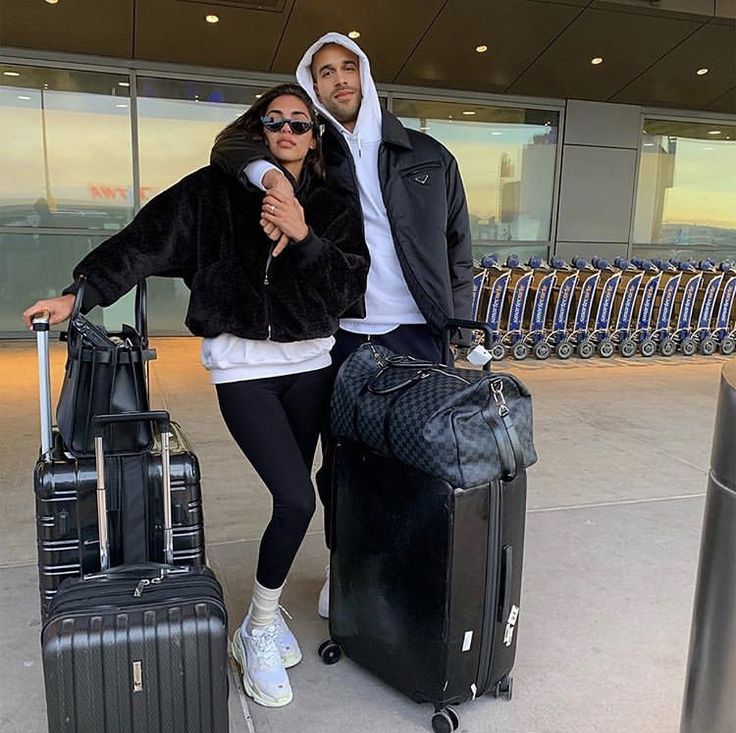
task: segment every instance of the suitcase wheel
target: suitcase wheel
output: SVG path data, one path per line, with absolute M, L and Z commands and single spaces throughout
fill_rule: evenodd
M 323 662 L 324 664 L 331 665 L 336 663 L 341 659 L 342 653 L 339 645 L 330 639 L 328 639 L 320 644 L 318 650 L 318 654 Z
M 493 690 L 493 693 L 496 698 L 502 698 L 509 702 L 512 698 L 513 692 L 513 678 L 508 675 L 504 675 L 498 682 Z
M 436 712 L 432 718 L 432 728 L 435 733 L 452 733 L 459 728 L 459 717 L 453 708 L 447 707 Z

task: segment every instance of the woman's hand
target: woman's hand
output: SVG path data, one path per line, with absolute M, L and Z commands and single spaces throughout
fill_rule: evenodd
M 23 319 L 26 326 L 32 330 L 32 321 L 33 317 L 47 310 L 50 315 L 50 324 L 53 325 L 60 323 L 68 319 L 72 312 L 75 300 L 75 296 L 71 294 L 67 294 L 55 298 L 40 300 L 35 303 L 23 313 Z
M 294 241 L 301 241 L 308 235 L 309 231 L 304 219 L 304 211 L 295 196 L 288 197 L 278 190 L 270 189 L 264 198 L 262 208 L 261 226 L 267 231 L 266 226 L 271 225 Z M 285 248 L 286 244 L 280 241 L 273 251 L 273 256 L 277 256 Z

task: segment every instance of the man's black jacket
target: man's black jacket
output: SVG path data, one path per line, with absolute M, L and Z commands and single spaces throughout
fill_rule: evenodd
M 210 338 L 225 332 L 248 339 L 270 339 L 283 342 L 330 336 L 338 329 L 338 317 L 365 292 L 369 260 L 360 218 L 347 199 L 303 174 L 297 194 L 310 230 L 304 241 L 290 244 L 276 259 L 270 256 L 273 245 L 260 226 L 263 193 L 253 187 L 245 188 L 213 165 L 190 174 L 149 202 L 128 226 L 93 250 L 74 269 L 75 279 L 82 273 L 87 279 L 83 309 L 113 303 L 147 275 L 182 276 L 192 292 L 185 322 L 193 334 Z M 75 292 L 74 285 L 63 292 Z
M 470 318 L 472 298 L 472 250 L 466 199 L 456 160 L 440 143 L 427 135 L 404 127 L 395 116 L 383 110 L 382 139 L 378 159 L 380 185 L 402 271 L 412 296 L 430 326 L 438 334 L 448 317 Z M 347 143 L 328 121 L 322 138 L 329 187 L 350 196 L 359 205 L 355 168 Z M 264 144 L 235 131 L 219 140 L 212 151 L 211 162 L 244 182 L 244 168 L 251 161 L 262 159 L 274 162 Z

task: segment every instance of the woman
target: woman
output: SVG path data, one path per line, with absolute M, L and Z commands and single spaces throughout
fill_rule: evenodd
M 274 707 L 288 704 L 293 697 L 286 669 L 301 661 L 301 651 L 279 610 L 279 599 L 288 572 L 315 510 L 315 494 L 310 476 L 322 411 L 329 398 L 330 351 L 340 315 L 358 300 L 365 290 L 369 261 L 360 218 L 345 200 L 324 186 L 318 122 L 309 97 L 298 85 L 286 84 L 274 88 L 220 134 L 233 131 L 263 140 L 295 187 L 296 197 L 246 188 L 211 166 L 200 169 L 151 200 L 127 227 L 95 249 L 75 267 L 74 276 L 86 276 L 83 310 L 112 304 L 144 276 L 183 276 L 191 291 L 186 323 L 193 334 L 204 337 L 200 356 L 217 390 L 220 409 L 228 429 L 273 496 L 273 514 L 262 538 L 250 610 L 233 639 L 233 653 L 242 670 L 245 689 L 257 703 Z M 74 286 L 57 298 L 38 301 L 23 313 L 27 326 L 38 311 L 50 310 L 52 324 L 68 319 L 74 302 Z M 290 239 L 281 252 L 267 234 L 277 237 L 277 229 Z

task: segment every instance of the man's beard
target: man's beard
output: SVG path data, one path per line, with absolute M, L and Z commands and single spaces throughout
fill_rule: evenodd
M 348 109 L 340 106 L 336 103 L 331 101 L 329 105 L 325 104 L 325 107 L 339 123 L 344 124 L 356 121 L 358 116 L 362 99 L 362 95 L 355 94 L 354 100 L 357 96 L 357 100 L 354 108 Z

